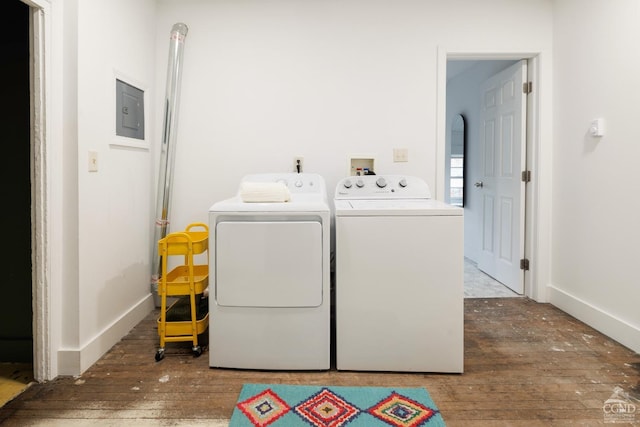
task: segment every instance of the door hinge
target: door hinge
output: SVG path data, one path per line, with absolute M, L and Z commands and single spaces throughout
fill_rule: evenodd
M 532 82 L 524 82 L 523 85 L 523 93 L 527 94 L 532 93 Z
M 525 258 L 520 260 L 520 269 L 523 270 L 528 271 L 529 269 L 529 260 Z
M 526 183 L 531 181 L 531 172 L 528 170 L 524 170 L 526 171 L 522 171 L 521 176 L 521 181 Z

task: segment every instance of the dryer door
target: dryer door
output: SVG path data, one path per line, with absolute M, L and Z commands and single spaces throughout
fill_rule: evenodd
M 250 307 L 316 307 L 322 304 L 322 285 L 323 281 L 322 256 L 322 227 L 320 222 L 310 221 L 291 222 L 275 221 L 256 222 L 229 221 L 217 223 L 215 239 L 215 296 L 217 304 L 221 306 Z

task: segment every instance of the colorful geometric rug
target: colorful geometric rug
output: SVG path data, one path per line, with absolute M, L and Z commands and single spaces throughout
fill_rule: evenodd
M 337 386 L 312 386 L 253 384 L 244 384 L 230 420 L 229 427 L 293 427 L 297 426 L 334 427 L 346 426 L 357 427 L 394 426 L 394 427 L 445 426 L 442 416 L 426 390 L 422 388 L 347 387 Z

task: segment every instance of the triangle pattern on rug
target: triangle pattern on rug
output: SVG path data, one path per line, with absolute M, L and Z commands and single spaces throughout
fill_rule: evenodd
M 322 427 L 361 426 L 426 427 L 445 426 L 442 416 L 425 388 L 352 387 L 336 386 L 310 386 L 267 384 L 245 384 L 241 391 L 229 425 L 231 427 L 282 427 L 309 426 Z

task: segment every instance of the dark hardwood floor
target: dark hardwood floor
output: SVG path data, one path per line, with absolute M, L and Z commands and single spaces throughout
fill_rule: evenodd
M 339 372 L 334 370 L 322 372 L 276 372 L 212 369 L 208 367 L 208 348 L 199 359 L 192 357 L 188 343 L 168 344 L 166 359 L 156 363 L 154 357 L 158 342 L 155 320 L 158 313 L 152 314 L 81 376 L 59 378 L 53 381 L 34 385 L 0 409 L 0 424 L 12 426 L 35 425 L 137 425 L 219 425 L 214 420 L 230 418 L 242 384 L 250 382 L 267 383 L 404 387 L 417 386 L 426 388 L 439 408 L 448 426 L 506 426 L 605 425 L 603 406 L 618 386 L 639 409 L 634 421 L 640 425 L 640 356 L 550 305 L 537 303 L 523 298 L 465 299 L 465 374 Z

